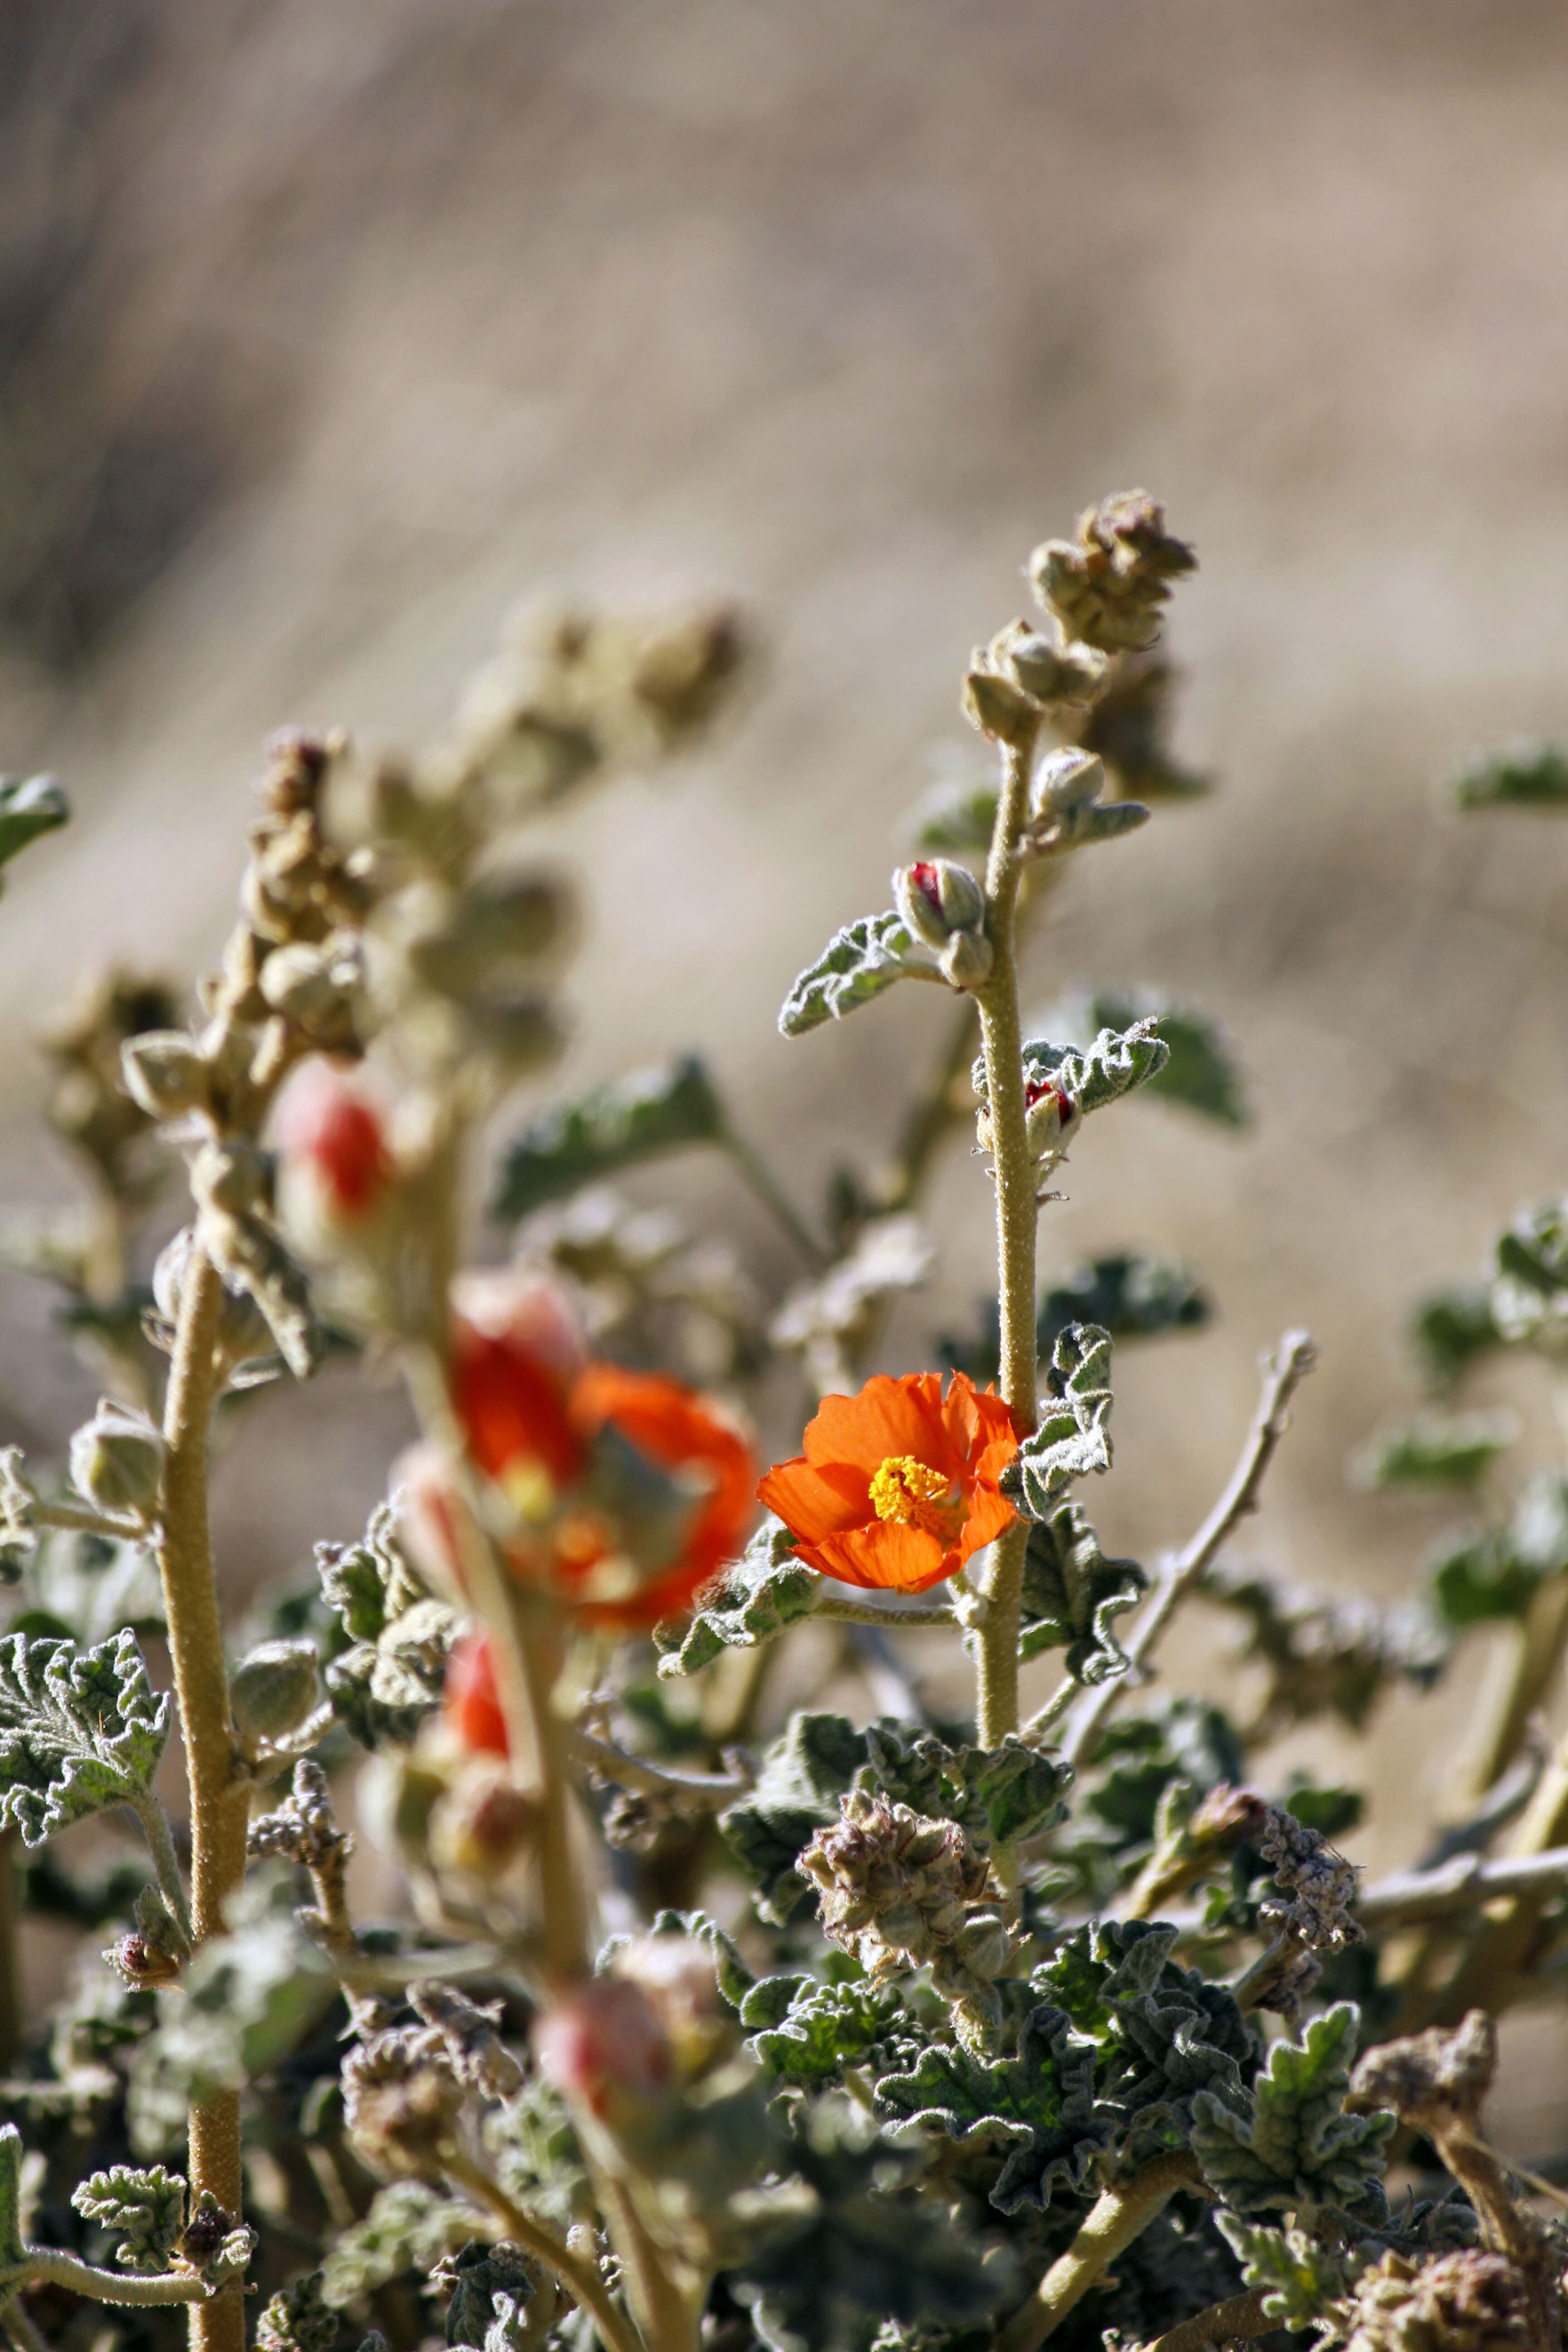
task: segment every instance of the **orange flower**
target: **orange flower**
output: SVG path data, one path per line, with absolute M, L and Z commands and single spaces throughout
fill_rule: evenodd
M 805 1433 L 805 1454 L 771 1470 L 759 1484 L 758 1496 L 796 1536 L 796 1555 L 829 1578 L 862 1588 L 919 1592 L 947 1578 L 1012 1524 L 1016 1511 L 999 1492 L 998 1478 L 1018 1449 L 1010 1409 L 992 1390 L 977 1391 L 963 1373 L 954 1373 L 944 1400 L 939 1374 L 872 1377 L 856 1398 L 827 1396 Z
M 584 1360 L 538 1277 L 500 1276 L 456 1291 L 449 1383 L 454 1411 L 475 1465 L 508 1500 L 516 1529 L 505 1545 L 519 1579 L 549 1585 L 587 1622 L 617 1630 L 641 1630 L 679 1611 L 741 1547 L 754 1512 L 754 1464 L 746 1443 L 717 1405 L 670 1379 Z M 415 1528 L 439 1545 L 444 1529 L 427 1507 L 413 1514 Z

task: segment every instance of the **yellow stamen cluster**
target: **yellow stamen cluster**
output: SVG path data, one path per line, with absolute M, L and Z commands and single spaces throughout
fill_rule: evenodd
M 915 1526 L 946 1541 L 952 1533 L 953 1518 L 962 1517 L 961 1499 L 952 1492 L 948 1476 L 912 1456 L 885 1458 L 869 1483 L 869 1495 L 874 1508 L 880 1519 Z

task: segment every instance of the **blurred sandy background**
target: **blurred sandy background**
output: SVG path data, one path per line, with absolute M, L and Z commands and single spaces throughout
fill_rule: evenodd
M 1239 1139 L 1151 1106 L 1095 1123 L 1043 1232 L 1047 1269 L 1124 1241 L 1184 1256 L 1220 1305 L 1211 1334 L 1121 1360 L 1115 1478 L 1089 1499 L 1106 1535 L 1146 1556 L 1193 1525 L 1230 1462 L 1255 1394 L 1257 1354 L 1288 1321 L 1307 1320 L 1325 1350 L 1250 1549 L 1304 1578 L 1393 1593 L 1409 1580 L 1437 1520 L 1346 1488 L 1356 1438 L 1415 1400 L 1400 1326 L 1424 1283 L 1473 1267 L 1505 1213 L 1568 1174 L 1568 843 L 1542 820 L 1447 820 L 1433 790 L 1470 744 L 1568 727 L 1568 16 L 1542 0 L 11 0 L 0 37 L 0 758 L 64 777 L 78 822 L 17 868 L 0 916 L 0 1194 L 61 1188 L 28 1032 L 86 961 L 121 952 L 192 971 L 226 927 L 259 740 L 286 719 L 395 737 L 431 731 L 519 594 L 560 586 L 637 601 L 697 587 L 745 598 L 773 646 L 763 690 L 707 760 L 674 777 L 614 787 L 557 829 L 560 857 L 595 871 L 569 1080 L 700 1045 L 803 1196 L 847 1150 L 873 1155 L 933 1028 L 926 991 L 798 1045 L 773 1032 L 784 986 L 837 923 L 883 901 L 897 820 L 949 738 L 967 647 L 1020 608 L 1022 556 L 1101 491 L 1146 483 L 1201 553 L 1169 640 L 1189 674 L 1181 749 L 1224 789 L 1079 865 L 1032 974 L 1038 1005 L 1077 979 L 1161 984 L 1213 1011 L 1237 1041 L 1258 1118 Z M 230 1574 L 245 1583 L 357 1525 L 396 1432 L 395 1409 L 332 1382 L 260 1405 L 220 1497 Z M 897 1326 L 899 1363 L 982 1286 L 990 1236 L 984 1181 L 959 1148 L 935 1197 L 942 1287 Z M 87 1378 L 52 1339 L 5 1381 L 0 1435 L 58 1438 L 89 1396 Z M 723 1171 L 689 1163 L 650 1181 L 754 1245 L 775 1280 L 788 1263 Z M 1394 1706 L 1375 1746 L 1413 1804 L 1412 1710 Z M 0 1310 L 12 1329 L 43 1325 L 42 1295 L 8 1277 Z M 1364 1853 L 1400 1845 L 1387 1808 Z

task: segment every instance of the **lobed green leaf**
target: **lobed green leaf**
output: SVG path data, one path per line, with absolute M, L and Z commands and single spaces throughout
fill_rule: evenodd
M 840 1019 L 906 977 L 940 980 L 934 961 L 914 938 L 895 909 L 864 918 L 837 931 L 821 956 L 796 978 L 779 1013 L 779 1028 L 785 1036 L 799 1036 L 831 1019 Z
M 145 1798 L 165 1746 L 171 1722 L 171 1699 L 153 1693 L 134 1635 L 126 1631 L 92 1648 L 68 1640 L 14 1633 L 0 1641 L 0 1821 L 16 1828 L 27 1846 L 41 1843 L 54 1831 L 110 1806 Z
M 1031 1527 L 1026 1556 L 1021 1597 L 1020 1657 L 1029 1659 L 1047 1649 L 1065 1648 L 1067 1671 L 1081 1683 L 1097 1684 L 1122 1671 L 1127 1661 L 1112 1629 L 1114 1620 L 1133 1607 L 1147 1589 L 1148 1578 L 1136 1561 L 1105 1557 L 1097 1535 L 1077 1501 L 1061 1501 Z
M 1204 1016 L 1155 997 L 1102 992 L 1090 998 L 1087 1020 L 1098 1027 L 1127 1029 L 1136 1023 L 1152 1023 L 1166 1051 L 1159 1066 L 1150 1076 L 1151 1091 L 1226 1126 L 1239 1127 L 1247 1123 L 1248 1115 L 1237 1066 L 1219 1029 Z
M 1359 2034 L 1360 2014 L 1353 2003 L 1342 2002 L 1308 2023 L 1300 2043 L 1277 2042 L 1256 2083 L 1247 2113 L 1205 2093 L 1195 2103 L 1192 2143 L 1208 2181 L 1226 2203 L 1239 2212 L 1326 2204 L 1353 2207 L 1377 2184 L 1385 2167 L 1384 2147 L 1396 2124 L 1392 2114 L 1347 2115 L 1343 2108 Z
M 721 1141 L 726 1126 L 723 1105 L 703 1062 L 692 1054 L 594 1088 L 538 1116 L 506 1151 L 491 1213 L 502 1222 L 512 1223 L 552 1202 L 626 1167 L 673 1150 Z
M 1037 1431 L 1023 1442 L 1000 1483 L 1026 1517 L 1043 1521 L 1065 1486 L 1077 1478 L 1109 1469 L 1112 1458 L 1109 1423 L 1112 1397 L 1110 1381 L 1112 1344 L 1108 1331 L 1091 1325 L 1070 1325 L 1058 1337 L 1045 1386 Z
M 653 1641 L 661 1654 L 658 1672 L 662 1676 L 689 1675 L 700 1671 L 726 1648 L 756 1648 L 812 1613 L 823 1589 L 821 1577 L 796 1556 L 792 1532 L 771 1515 L 753 1535 L 741 1558 L 728 1566 L 695 1596 L 690 1617 L 667 1621 L 653 1629 Z

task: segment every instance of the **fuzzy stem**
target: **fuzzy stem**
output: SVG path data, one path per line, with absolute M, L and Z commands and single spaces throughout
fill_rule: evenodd
M 224 1931 L 224 1905 L 244 1882 L 248 1806 L 247 1780 L 238 1773 L 208 1521 L 208 1433 L 217 1376 L 215 1360 L 224 1295 L 221 1278 L 199 1242 L 192 1249 L 183 1289 L 164 1414 L 166 1456 L 161 1562 L 163 1595 L 189 1782 L 192 1838 L 192 1925 L 197 1944 Z M 239 2094 L 224 2088 L 193 2104 L 188 2123 L 192 2200 L 208 2190 L 234 2226 L 240 2221 L 243 2188 Z M 192 2312 L 192 2352 L 244 2352 L 244 2290 L 237 2284 Z
M 1480 2006 L 1495 2015 L 1513 1999 L 1540 1937 L 1542 1916 L 1553 1890 L 1550 1883 L 1491 1905 L 1482 1916 L 1470 1946 L 1447 1988 L 1432 2006 L 1431 2022 L 1454 2025 L 1472 2008 Z M 1568 1743 L 1566 1739 L 1547 1766 L 1513 1840 L 1513 1859 L 1542 1855 L 1568 1841 Z M 1409 2030 L 1402 2020 L 1399 2031 Z
M 112 1541 L 147 1542 L 152 1539 L 147 1523 L 131 1516 L 104 1513 L 89 1506 L 58 1498 L 35 1501 L 29 1513 L 33 1525 L 95 1536 Z
M 1525 1622 L 1517 1628 L 1517 1644 L 1509 1676 L 1471 1769 L 1469 1796 L 1478 1802 L 1496 1785 L 1523 1747 L 1532 1717 L 1546 1701 L 1568 1645 L 1568 1576 L 1551 1579 L 1534 1595 Z
M 687 1772 L 656 1765 L 579 1727 L 569 1727 L 564 1736 L 565 1751 L 574 1760 L 602 1779 L 620 1786 L 647 1793 L 679 1797 L 693 1809 L 721 1807 L 745 1791 L 752 1780 L 733 1773 L 708 1774 Z
M 494 2214 L 511 2239 L 538 2258 L 591 2316 L 609 2352 L 646 2352 L 642 2342 L 629 2320 L 617 2308 L 593 2263 L 577 2256 L 551 2227 L 516 2203 L 498 2183 L 463 2152 L 453 2147 L 442 2159 L 446 2172 Z
M 132 1806 L 145 1835 L 162 1892 L 174 1920 L 189 1945 L 193 1938 L 193 1927 L 183 1876 L 167 1813 L 159 1800 L 149 1791 L 132 1800 Z
M 1035 2352 L 1131 2242 L 1142 2232 L 1179 2189 L 1198 2186 L 1200 2179 L 1196 2159 L 1187 2150 L 1154 2158 L 1130 2178 L 1104 2189 L 1065 2252 L 1049 2267 L 1034 2295 L 998 2333 L 995 2352 Z
M 941 1606 L 893 1609 L 872 1604 L 863 1604 L 835 1598 L 818 1601 L 812 1614 L 817 1619 L 854 1624 L 873 1626 L 888 1633 L 915 1628 L 952 1628 L 962 1622 L 952 1609 Z
M 1003 753 L 1002 782 L 986 875 L 986 929 L 994 961 L 984 986 L 977 991 L 992 1136 L 996 1205 L 1001 1391 L 1021 1437 L 1036 1427 L 1037 1353 L 1036 1277 L 1038 1175 L 1027 1138 L 1016 942 L 1016 901 L 1021 871 L 1017 842 L 1026 816 L 1033 741 Z M 996 1541 L 988 1591 L 989 1609 L 977 1643 L 979 1740 L 991 1748 L 1018 1727 L 1018 1640 L 1021 1587 L 1029 1526 L 1019 1519 Z
M 215 2291 L 195 2273 L 142 2274 L 95 2267 L 57 2248 L 25 2246 L 21 2262 L 0 2272 L 0 2294 L 8 2303 L 20 2287 L 48 2283 L 102 2304 L 147 2306 L 182 2304 L 214 2310 L 230 2304 L 243 2315 L 240 2283 Z
M 13 1828 L 0 1830 L 0 2071 L 9 2071 L 22 2045 L 25 2028 L 18 1937 L 22 1904 L 21 1866 L 19 1833 Z
M 651 2352 L 699 2352 L 698 2299 L 684 2294 L 670 2272 L 669 2263 L 651 2239 L 624 2183 L 603 2173 L 595 2175 L 595 2188 L 625 2270 L 628 2297 Z
M 1124 1688 L 1142 1678 L 1172 1620 L 1242 1517 L 1258 1509 L 1262 1480 L 1289 1423 L 1288 1406 L 1296 1388 L 1316 1364 L 1316 1345 L 1303 1330 L 1286 1332 L 1273 1354 L 1263 1361 L 1264 1380 L 1258 1407 L 1233 1475 L 1210 1513 L 1182 1550 L 1166 1560 L 1153 1591 L 1126 1647 L 1127 1669 L 1121 1676 L 1100 1685 L 1085 1701 L 1062 1744 L 1065 1759 L 1078 1768 L 1089 1759 L 1101 1725 Z
M 21 2300 L 20 2292 L 15 2290 L 0 2300 L 0 2323 L 14 2352 L 48 2352 L 47 2342 L 28 2315 Z

